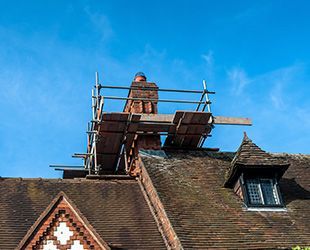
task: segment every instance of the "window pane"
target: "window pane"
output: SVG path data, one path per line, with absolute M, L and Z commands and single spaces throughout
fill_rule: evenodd
M 246 185 L 249 199 L 249 203 L 255 205 L 263 204 L 261 194 L 260 195 L 259 183 L 258 179 L 249 179 L 246 181 Z
M 261 187 L 264 198 L 265 204 L 268 205 L 274 205 L 279 204 L 279 203 L 275 187 L 274 188 L 273 181 L 270 179 L 262 179 L 260 180 L 261 184 Z

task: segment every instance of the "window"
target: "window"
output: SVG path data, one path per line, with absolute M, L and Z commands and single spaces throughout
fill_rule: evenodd
M 260 207 L 275 207 L 282 206 L 282 202 L 280 196 L 276 180 L 272 178 L 246 178 L 245 181 L 245 186 L 247 199 L 246 200 L 249 206 Z

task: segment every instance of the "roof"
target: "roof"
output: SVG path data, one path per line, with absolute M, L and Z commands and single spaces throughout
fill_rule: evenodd
M 0 178 L 0 249 L 14 249 L 20 242 L 44 211 L 61 191 L 65 193 L 104 241 L 110 245 L 112 249 L 116 248 L 135 249 L 165 249 L 165 244 L 149 207 L 144 197 L 138 182 L 134 180 L 98 180 L 76 179 L 71 180 L 53 179 L 32 179 L 10 178 Z
M 254 143 L 253 142 L 245 133 L 244 136 L 243 140 L 231 164 L 234 165 L 238 164 L 242 165 L 253 166 L 262 166 L 283 165 L 288 165 L 288 163 L 286 159 L 284 159 L 276 157 L 269 153 L 263 150 Z
M 243 170 L 256 170 L 261 171 L 267 171 L 275 173 L 276 171 L 279 179 L 282 176 L 289 166 L 291 164 L 285 158 L 283 159 L 275 156 L 263 150 L 258 146 L 244 133 L 244 137 L 242 142 L 233 159 L 232 159 L 230 168 L 226 175 L 226 180 L 225 187 L 232 187 L 237 179 L 240 175 Z
M 280 161 L 288 161 L 291 165 L 280 182 L 280 187 L 287 208 L 287 212 L 261 212 L 247 211 L 239 197 L 234 193 L 232 189 L 224 188 L 225 174 L 229 169 L 235 153 L 196 151 L 171 150 L 166 152 L 167 157 L 144 155 L 142 160 L 163 205 L 166 213 L 184 249 L 222 248 L 245 249 L 272 249 L 280 247 L 289 248 L 296 245 L 310 245 L 310 239 L 310 170 L 310 156 L 304 155 L 297 156 L 291 155 L 270 155 Z

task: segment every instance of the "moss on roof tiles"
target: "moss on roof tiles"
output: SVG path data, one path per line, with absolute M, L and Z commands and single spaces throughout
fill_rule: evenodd
M 259 249 L 289 248 L 293 245 L 304 244 L 309 244 L 310 234 L 310 229 L 308 221 L 310 221 L 310 199 L 308 195 L 310 191 L 310 172 L 305 170 L 310 168 L 310 160 L 308 156 L 296 158 L 296 156 L 271 154 L 271 156 L 291 163 L 291 167 L 283 177 L 284 181 L 280 183 L 280 189 L 286 192 L 285 196 L 287 211 L 278 213 L 270 212 L 249 212 L 244 209 L 244 204 L 234 192 L 230 189 L 223 188 L 225 173 L 229 170 L 231 161 L 236 153 L 198 151 L 166 150 L 167 158 L 158 158 L 147 156 L 142 157 L 145 166 L 164 206 L 170 220 L 185 249 L 194 248 L 198 249 L 213 247 L 239 249 Z M 295 179 L 295 188 L 287 180 Z M 293 193 L 290 187 L 295 189 Z M 300 194 L 296 196 L 296 192 Z

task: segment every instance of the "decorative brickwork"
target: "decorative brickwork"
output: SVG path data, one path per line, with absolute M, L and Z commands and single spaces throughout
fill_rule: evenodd
M 46 250 L 65 250 L 69 249 L 74 250 L 83 250 L 94 249 L 99 250 L 106 249 L 110 249 L 107 244 L 98 237 L 91 227 L 88 222 L 82 219 L 78 212 L 64 195 L 65 194 L 60 194 L 44 212 L 20 244 L 20 249 L 31 250 L 39 249 Z
M 124 112 L 137 113 L 157 114 L 158 112 L 157 108 L 157 104 L 158 96 L 157 86 L 155 83 L 145 82 L 132 82 L 131 87 L 132 88 L 129 93 L 128 97 L 131 98 L 139 98 L 144 99 L 142 100 L 128 100 L 125 106 L 124 111 Z M 145 99 L 150 99 L 150 102 L 149 100 L 143 100 Z M 146 89 L 149 88 L 150 90 Z
M 158 112 L 157 104 L 158 96 L 157 86 L 155 83 L 145 82 L 132 82 L 131 87 L 132 88 L 129 93 L 128 97 L 133 98 L 141 98 L 141 100 L 128 100 L 124 108 L 124 112 L 134 113 L 157 114 Z M 156 134 L 151 134 L 149 135 L 140 135 L 137 140 L 137 147 L 140 149 L 160 149 L 161 145 L 160 136 Z

